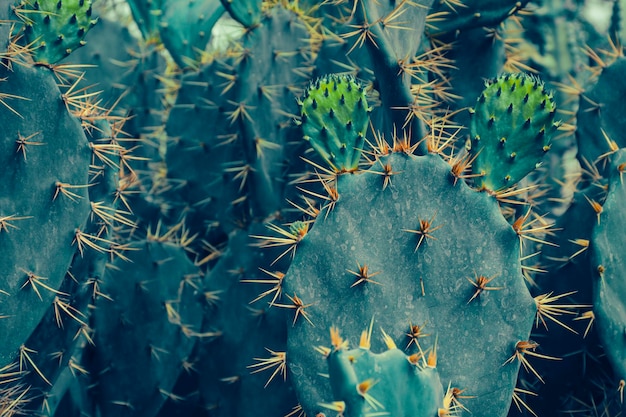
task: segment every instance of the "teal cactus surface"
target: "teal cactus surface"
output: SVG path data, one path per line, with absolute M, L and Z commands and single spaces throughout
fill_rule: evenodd
M 544 154 L 550 149 L 550 142 L 559 125 L 555 120 L 556 107 L 551 94 L 546 91 L 542 82 L 534 77 L 520 72 L 520 74 L 505 74 L 488 83 L 471 111 L 470 136 L 470 152 L 472 160 L 472 171 L 477 177 L 476 182 L 479 188 L 496 191 L 511 187 L 540 165 Z
M 284 294 L 299 302 L 285 300 L 282 304 L 292 305 L 293 319 L 289 321 L 288 351 L 290 368 L 303 371 L 295 383 L 307 414 L 320 412 L 317 403 L 331 397 L 322 381 L 323 362 L 312 360 L 310 352 L 301 346 L 315 347 L 323 343 L 328 328 L 335 326 L 341 329 L 346 338 L 356 339 L 360 330 L 355 322 L 366 323 L 373 318 L 397 344 L 411 353 L 436 347 L 439 373 L 443 383 L 464 389 L 475 398 L 466 402 L 473 415 L 492 415 L 496 410 L 505 415 L 516 380 L 519 362 L 506 363 L 515 354 L 517 342 L 528 340 L 537 308 L 521 277 L 518 237 L 501 215 L 497 204 L 489 195 L 472 190 L 466 184 L 454 183 L 450 167 L 436 155 L 417 157 L 401 153 L 384 156 L 367 171 L 339 176 L 337 183 L 338 200 L 319 214 L 311 229 L 298 244 L 294 260 L 284 280 Z M 412 340 L 410 325 L 426 326 L 427 339 Z M 486 378 L 495 373 L 498 378 Z
M 486 417 L 620 416 L 624 414 L 624 303 L 620 256 L 623 195 L 623 47 L 616 42 L 623 27 L 623 2 L 476 0 L 363 1 L 343 0 L 4 0 L 0 4 L 0 224 L 0 415 L 61 416 L 337 417 L 341 416 Z
M 370 107 L 368 107 L 366 94 L 363 86 L 351 77 L 345 76 L 330 75 L 319 78 L 308 87 L 301 101 L 301 117 L 300 121 L 304 133 L 304 137 L 333 170 L 339 172 L 353 171 L 357 169 L 365 139 L 365 135 L 368 128 Z
M 332 388 L 334 401 L 323 406 L 331 410 L 338 411 L 346 416 L 363 417 L 378 413 L 400 416 L 433 416 L 447 412 L 454 412 L 454 404 L 447 411 L 444 407 L 444 393 L 436 368 L 427 363 L 426 358 L 422 358 L 417 354 L 410 357 L 396 347 L 392 340 L 387 338 L 387 350 L 381 353 L 373 353 L 370 349 L 371 327 L 370 333 L 364 332 L 357 348 L 349 349 L 347 341 L 342 340 L 337 329 L 331 328 L 332 347 L 325 351 L 327 357 L 329 377 Z
M 626 90 L 625 79 L 621 76 L 626 68 L 626 58 L 621 57 L 605 68 L 592 85 L 588 87 L 580 101 L 580 105 L 577 115 L 577 128 L 576 136 L 578 144 L 578 157 L 582 164 L 589 163 L 596 163 L 601 171 L 607 166 L 607 157 L 617 150 L 626 146 L 622 134 L 625 124 L 623 116 L 623 104 L 619 99 Z
M 262 0 L 220 0 L 223 6 L 234 19 L 245 27 L 249 28 L 259 23 L 262 17 Z
M 435 0 L 433 6 L 433 12 L 437 14 L 437 19 L 433 23 L 430 31 L 435 34 L 450 33 L 481 27 L 496 27 L 507 18 L 525 7 L 529 0 L 522 1 L 506 0 L 508 1 L 486 0 L 469 0 L 461 1 Z
M 623 175 L 626 165 L 625 153 L 622 149 L 615 155 L 609 168 L 610 172 L 608 194 L 601 211 L 598 215 L 598 223 L 594 229 L 591 242 L 592 254 L 592 270 L 595 277 L 595 289 L 594 310 L 597 317 L 599 331 L 608 355 L 614 366 L 618 377 L 626 380 L 626 306 L 625 299 L 626 286 L 624 258 L 621 254 L 626 243 L 624 235 L 621 231 L 625 220 L 624 203 L 626 199 L 626 190 L 623 180 Z
M 114 416 L 129 412 L 133 415 L 154 415 L 170 395 L 179 374 L 185 372 L 186 362 L 197 340 L 202 320 L 201 274 L 186 255 L 184 249 L 174 243 L 155 237 L 145 242 L 135 244 L 129 253 L 128 260 L 119 258 L 101 280 L 101 295 L 95 300 L 94 325 L 98 330 L 94 339 L 94 368 L 98 373 L 97 397 L 102 415 Z
M 0 325 L 7 338 L 0 351 L 0 360 L 7 365 L 18 354 L 26 339 L 35 328 L 56 296 L 55 291 L 59 287 L 76 252 L 80 250 L 77 234 L 83 232 L 91 211 L 87 191 L 90 151 L 88 142 L 79 122 L 68 113 L 54 78 L 47 69 L 17 66 L 12 72 L 3 67 L 3 80 L 0 84 L 0 90 L 5 97 L 16 97 L 2 105 L 0 117 L 5 128 L 4 140 L 0 143 L 3 185 L 0 194 L 0 246 L 3 256 L 2 267 L 2 309 L 6 319 L 0 321 Z M 67 148 L 75 150 L 70 154 L 63 156 Z
M 210 39 L 213 27 L 225 11 L 219 1 L 185 0 L 187 1 L 170 1 L 165 4 L 162 13 L 159 31 L 164 44 L 178 65 L 182 68 L 193 66 L 202 59 L 202 55 Z

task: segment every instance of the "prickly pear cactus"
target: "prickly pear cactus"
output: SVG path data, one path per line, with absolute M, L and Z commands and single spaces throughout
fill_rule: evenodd
M 624 117 L 623 97 L 626 91 L 626 80 L 623 75 L 626 70 L 626 58 L 622 57 L 603 69 L 593 85 L 588 87 L 580 99 L 580 106 L 577 113 L 577 129 L 576 134 L 578 146 L 578 157 L 582 164 L 588 163 L 607 162 L 602 160 L 618 149 L 626 146 L 626 141 L 623 134 L 626 124 Z M 597 168 L 601 171 L 608 165 L 605 163 L 599 163 Z
M 220 0 L 223 6 L 233 18 L 247 28 L 253 27 L 261 21 L 262 13 L 262 0 Z
M 90 211 L 87 188 L 89 183 L 88 171 L 91 158 L 89 143 L 78 120 L 72 117 L 67 110 L 53 76 L 46 68 L 14 65 L 12 72 L 2 66 L 0 70 L 0 93 L 5 104 L 0 106 L 0 117 L 4 138 L 0 143 L 0 163 L 2 167 L 0 197 L 0 291 L 4 319 L 0 320 L 0 331 L 7 336 L 0 349 L 0 362 L 3 366 L 10 363 L 25 346 L 26 338 L 31 334 L 54 299 L 61 295 L 57 292 L 75 255 L 85 249 L 85 227 Z
M 526 287 L 521 272 L 518 236 L 502 216 L 495 200 L 489 194 L 476 192 L 460 181 L 455 183 L 450 167 L 436 155 L 417 157 L 400 153 L 382 157 L 369 170 L 339 176 L 336 188 L 339 197 L 318 215 L 312 229 L 298 242 L 294 260 L 284 279 L 282 304 L 291 309 L 288 338 L 288 361 L 300 401 L 309 416 L 320 412 L 319 403 L 331 397 L 319 375 L 325 373 L 322 362 L 312 359 L 311 348 L 323 344 L 329 327 L 341 327 L 348 338 L 357 339 L 355 323 L 367 323 L 373 318 L 409 354 L 436 347 L 439 371 L 443 384 L 465 389 L 470 398 L 465 405 L 476 416 L 505 416 L 516 384 L 520 356 L 524 355 L 533 321 L 537 308 Z M 416 331 L 424 325 L 425 331 Z
M 219 1 L 180 0 L 165 2 L 163 11 L 159 28 L 162 41 L 180 68 L 184 68 L 197 65 L 210 38 L 212 28 L 225 11 Z
M 520 0 L 456 0 L 452 1 L 448 0 L 435 0 L 430 14 L 437 17 L 429 26 L 429 32 L 436 35 L 454 33 L 460 31 L 480 27 L 496 27 L 508 17 L 513 15 L 524 7 L 528 2 L 528 0 L 518 1 Z
M 408 356 L 395 346 L 394 342 L 387 336 L 385 340 L 388 349 L 378 355 L 370 350 L 371 332 L 363 331 L 358 348 L 348 349 L 348 342 L 341 339 L 337 329 L 331 328 L 332 348 L 320 349 L 325 354 L 328 363 L 329 377 L 334 397 L 334 402 L 322 405 L 347 417 L 364 417 L 378 413 L 400 417 L 435 416 L 443 406 L 444 397 L 442 385 L 435 364 L 428 364 L 426 359 L 418 354 Z
M 307 89 L 301 102 L 301 123 L 304 133 L 304 137 L 334 171 L 339 172 L 353 171 L 357 168 L 369 121 L 369 112 L 372 110 L 368 107 L 366 94 L 363 87 L 350 76 L 344 76 L 331 74 L 317 79 Z
M 556 106 L 551 94 L 546 91 L 543 82 L 533 76 L 523 73 L 504 74 L 493 80 L 488 82 L 485 89 L 478 99 L 475 108 L 471 110 L 470 139 L 470 150 L 473 174 L 478 176 L 476 183 L 479 188 L 494 191 L 498 191 L 512 186 L 540 165 L 544 154 L 549 150 L 552 137 L 560 123 L 555 122 Z
M 84 37 L 88 30 L 96 24 L 97 20 L 93 14 L 91 0 L 22 0 L 15 10 L 16 15 L 24 22 L 24 32 L 26 44 L 33 49 L 33 57 L 35 61 L 48 64 L 54 64 L 59 61 L 84 44 Z
M 626 261 L 623 256 L 626 239 L 622 231 L 625 220 L 626 186 L 623 181 L 623 174 L 626 169 L 626 151 L 622 149 L 615 155 L 609 171 L 611 173 L 607 198 L 598 217 L 598 223 L 594 230 L 591 243 L 592 253 L 592 266 L 596 281 L 594 297 L 594 309 L 597 319 L 599 331 L 608 355 L 612 362 L 620 378 L 626 380 Z
M 118 258 L 101 281 L 101 293 L 95 303 L 94 326 L 97 330 L 94 341 L 96 353 L 91 367 L 98 376 L 97 395 L 101 416 L 118 416 L 128 412 L 134 416 L 154 416 L 168 398 L 175 397 L 172 389 L 180 373 L 192 365 L 187 361 L 195 344 L 202 320 L 202 309 L 201 274 L 188 258 L 182 247 L 160 238 L 152 239 L 134 244 L 129 254 L 129 262 Z

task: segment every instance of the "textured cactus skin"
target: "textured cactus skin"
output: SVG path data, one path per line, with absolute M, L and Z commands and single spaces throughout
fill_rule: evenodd
M 160 27 L 160 35 L 164 44 L 180 68 L 185 68 L 192 65 L 200 60 L 202 52 L 205 48 L 210 38 L 212 28 L 225 11 L 218 0 L 206 1 L 198 0 L 170 1 L 164 5 L 162 20 Z
M 42 416 L 51 416 L 55 414 L 62 397 L 73 383 L 88 385 L 88 370 L 80 371 L 85 348 L 90 342 L 90 309 L 96 297 L 94 282 L 100 282 L 105 274 L 110 255 L 107 250 L 114 249 L 114 236 L 113 223 L 107 225 L 102 217 L 97 215 L 102 210 L 106 210 L 110 213 L 118 209 L 115 193 L 119 182 L 119 156 L 113 153 L 107 156 L 111 164 L 93 165 L 90 174 L 92 184 L 88 189 L 88 195 L 92 208 L 82 231 L 87 234 L 107 240 L 98 244 L 101 250 L 86 248 L 81 252 L 76 252 L 64 279 L 59 288 L 53 303 L 27 341 L 25 345 L 38 353 L 35 360 L 37 368 L 47 381 L 43 380 L 39 373 L 31 372 L 25 379 L 32 388 L 36 388 L 45 394 L 44 400 L 37 400 L 35 408 L 40 408 Z M 93 129 L 84 129 L 90 145 L 114 144 L 114 137 L 110 125 L 106 118 L 94 120 Z M 63 305 L 67 305 L 67 312 L 63 311 Z M 128 213 L 120 211 L 120 215 L 125 214 L 128 218 Z M 59 351 L 64 354 L 59 357 Z
M 338 172 L 354 171 L 358 166 L 369 122 L 369 114 L 371 110 L 368 106 L 365 92 L 363 87 L 351 77 L 331 75 L 319 78 L 308 87 L 301 102 L 301 122 L 305 140 L 309 141 L 311 145 L 328 165 Z
M 188 224 L 197 224 L 198 231 L 209 226 L 227 234 L 236 229 L 238 224 L 268 218 L 284 207 L 287 188 L 284 180 L 286 173 L 294 171 L 300 164 L 297 155 L 302 148 L 300 131 L 291 124 L 288 115 L 297 113 L 296 96 L 288 89 L 288 85 L 306 85 L 306 77 L 293 69 L 306 67 L 308 61 L 297 52 L 308 44 L 308 34 L 297 16 L 281 7 L 275 7 L 244 39 L 244 50 L 256 50 L 255 54 L 247 57 L 219 59 L 182 79 L 182 86 L 166 126 L 169 138 L 167 154 L 168 178 L 174 187 L 172 216 L 186 216 Z M 278 30 L 285 30 L 285 36 L 277 38 L 272 35 Z M 214 126 L 213 135 L 207 136 L 207 125 Z M 199 164 L 198 154 L 204 155 Z
M 488 0 L 353 1 L 213 0 L 44 0 L 0 0 L 0 118 L 5 136 L 0 142 L 0 331 L 7 340 L 0 349 L 0 414 L 10 416 L 7 403 L 20 408 L 14 415 L 74 417 L 141 416 L 173 417 L 324 416 L 517 417 L 564 415 L 617 416 L 624 412 L 623 302 L 612 295 L 621 293 L 621 210 L 622 132 L 623 48 L 607 43 L 585 20 L 585 7 L 608 2 L 544 0 L 537 2 Z M 487 115 L 506 115 L 507 109 L 477 104 L 473 122 L 464 107 L 473 106 L 485 79 L 506 72 L 530 71 L 538 64 L 541 77 L 553 88 L 564 123 L 543 168 L 524 178 L 540 161 L 539 148 L 514 147 L 525 168 L 509 171 L 510 143 L 491 147 L 463 150 L 470 128 L 489 130 Z M 339 162 L 306 147 L 319 139 L 308 114 L 300 122 L 303 90 L 318 77 L 359 80 L 367 94 L 366 117 L 350 155 Z M 338 325 L 352 343 L 365 324 L 374 322 L 372 347 L 328 346 L 328 330 Z M 542 344 L 535 353 L 563 358 L 552 361 L 525 355 L 546 383 L 519 365 L 518 342 L 533 339 Z M 219 17 L 242 24 L 233 43 L 207 42 Z M 28 261 L 49 289 L 23 286 Z M 611 31 L 621 31 L 624 0 L 614 1 Z M 422 353 L 433 356 L 437 347 L 438 369 L 410 364 Z M 60 193 L 51 203 L 57 177 L 66 176 L 73 197 Z M 112 10 L 129 5 L 140 32 Z M 138 216 L 134 221 L 98 217 L 103 207 L 119 216 Z M 539 295 L 550 292 L 558 305 L 539 307 Z M 74 29 L 80 20 L 89 27 L 97 15 L 103 16 L 90 31 Z M 413 325 L 425 326 L 416 341 L 407 335 Z M 34 13 L 35 5 L 53 10 L 59 5 L 63 13 Z M 398 348 L 379 336 L 378 326 L 390 334 Z M 578 335 L 546 318 L 549 311 Z M 448 393 L 457 392 L 464 407 L 455 407 Z M 364 267 L 372 274 L 359 282 L 355 272 Z M 474 284 L 479 277 L 490 281 L 481 293 Z M 85 11 L 73 22 L 68 7 Z M 521 397 L 534 409 L 517 411 Z M 84 4 L 93 4 L 94 16 L 88 19 Z M 528 212 L 528 222 L 520 225 L 518 215 Z M 345 120 L 335 136 L 343 141 Z M 174 285 L 186 271 L 182 290 Z M 302 306 L 290 305 L 297 294 Z M 82 69 L 68 64 L 95 64 Z M 547 115 L 535 109 L 531 117 Z
M 87 140 L 78 121 L 69 115 L 53 76 L 44 68 L 32 68 L 17 65 L 11 72 L 2 67 L 2 78 L 7 77 L 0 85 L 1 93 L 23 97 L 6 102 L 17 114 L 4 105 L 0 110 L 0 120 L 4 128 L 4 140 L 0 142 L 0 160 L 3 167 L 0 197 L 0 218 L 8 217 L 8 225 L 0 231 L 0 250 L 2 254 L 0 288 L 3 292 L 2 314 L 10 316 L 0 321 L 0 328 L 7 338 L 0 351 L 0 360 L 4 365 L 11 362 L 26 339 L 33 331 L 52 302 L 77 249 L 74 241 L 76 229 L 84 229 L 90 212 L 87 190 L 90 153 Z M 61 193 L 54 198 L 57 182 L 80 186 L 70 190 L 78 197 L 71 199 Z M 37 292 L 28 282 L 28 273 L 41 277 L 40 281 L 53 290 L 37 286 Z M 28 137 L 31 144 L 25 144 L 21 152 L 17 141 Z M 12 221 L 11 216 L 24 219 Z M 74 149 L 70 154 L 64 149 Z M 64 161 L 63 165 L 58 164 L 59 159 Z
M 266 349 L 283 353 L 286 349 L 286 328 L 282 325 L 286 319 L 287 312 L 281 309 L 268 307 L 267 298 L 251 303 L 260 293 L 267 290 L 268 285 L 255 284 L 242 281 L 271 278 L 258 268 L 270 271 L 285 269 L 285 265 L 270 265 L 275 254 L 270 251 L 259 251 L 250 235 L 264 233 L 264 224 L 253 224 L 247 229 L 234 232 L 229 237 L 229 247 L 203 281 L 205 290 L 220 297 L 208 310 L 204 331 L 220 334 L 201 341 L 198 351 L 199 388 L 204 408 L 215 409 L 214 416 L 248 416 L 251 409 L 261 414 L 288 414 L 297 401 L 289 379 L 285 383 L 283 375 L 278 374 L 268 383 L 272 370 L 250 374 L 255 368 L 250 366 L 258 362 L 252 359 L 272 357 Z
M 96 24 L 97 20 L 92 14 L 91 0 L 22 0 L 16 12 L 24 22 L 25 26 L 24 32 L 27 44 L 33 44 L 33 57 L 35 61 L 47 64 L 54 64 L 70 54 L 74 50 L 80 47 L 84 42 L 85 34 Z
M 434 0 L 432 13 L 444 13 L 443 17 L 439 19 L 431 25 L 430 32 L 433 34 L 445 34 L 480 27 L 495 27 L 516 11 L 528 4 L 528 0 L 521 1 L 509 0 L 505 1 L 491 0 L 468 0 L 462 1 L 460 5 L 444 0 Z
M 475 416 L 506 415 L 519 364 L 502 364 L 511 356 L 518 341 L 527 340 L 536 308 L 520 274 L 519 248 L 516 235 L 502 217 L 495 201 L 486 194 L 478 193 L 461 183 L 453 184 L 449 166 L 436 156 L 416 157 L 394 154 L 381 162 L 390 163 L 394 173 L 390 186 L 383 190 L 382 177 L 366 172 L 341 176 L 338 182 L 339 199 L 331 213 L 319 215 L 312 229 L 299 244 L 295 258 L 285 278 L 285 293 L 302 299 L 314 327 L 300 317 L 289 329 L 288 342 L 289 362 L 301 403 L 309 415 L 320 411 L 318 403 L 331 398 L 318 374 L 323 373 L 323 362 L 314 360 L 310 351 L 301 347 L 323 345 L 327 329 L 333 326 L 343 329 L 346 339 L 357 339 L 354 323 L 375 320 L 395 341 L 398 346 L 406 346 L 409 323 L 426 325 L 432 339 L 420 342 L 425 346 L 433 346 L 436 334 L 439 372 L 444 385 L 449 382 L 476 397 L 465 404 Z M 468 303 L 476 288 L 467 279 L 475 279 L 475 274 L 497 277 L 492 285 L 504 288 L 496 291 L 486 291 Z M 433 219 L 434 226 L 442 225 L 414 251 L 420 236 L 402 230 L 419 228 L 419 220 Z M 370 272 L 381 272 L 373 279 L 381 284 L 362 283 L 352 288 L 357 262 L 368 266 Z M 420 277 L 426 294 L 422 297 Z M 370 169 L 378 172 L 378 164 Z
M 293 214 L 286 212 L 289 175 L 302 165 L 297 155 L 306 146 L 297 127 L 291 123 L 290 115 L 297 113 L 297 97 L 308 80 L 305 75 L 309 57 L 300 53 L 311 41 L 302 21 L 291 11 L 279 6 L 264 14 L 259 23 L 250 30 L 242 41 L 243 49 L 255 54 L 219 58 L 182 78 L 182 86 L 166 127 L 169 138 L 167 151 L 168 181 L 175 186 L 163 195 L 164 201 L 175 203 L 170 213 L 174 223 L 182 220 L 192 229 L 200 231 L 201 236 L 194 245 L 199 263 L 208 255 L 201 240 L 224 248 L 204 279 L 205 291 L 215 297 L 206 310 L 203 332 L 210 336 L 202 339 L 197 350 L 199 400 L 203 408 L 212 409 L 215 416 L 248 416 L 251 408 L 265 415 L 286 415 L 297 402 L 289 384 L 283 384 L 281 375 L 264 389 L 269 375 L 262 373 L 251 375 L 253 359 L 268 356 L 267 350 L 284 351 L 287 333 L 282 325 L 285 313 L 276 308 L 267 311 L 267 300 L 251 303 L 265 287 L 240 281 L 260 279 L 264 274 L 258 269 L 286 268 L 286 264 L 272 266 L 272 254 L 259 249 L 257 240 L 248 236 L 267 234 L 264 223 L 278 217 L 290 218 Z M 296 95 L 288 86 L 298 86 Z M 207 126 L 212 126 L 211 135 L 207 135 Z M 285 33 L 280 38 L 273 35 L 278 32 Z M 224 361 L 223 356 L 230 356 L 232 360 Z
M 130 263 L 120 259 L 108 270 L 102 281 L 102 295 L 96 300 L 94 314 L 94 326 L 98 329 L 95 338 L 94 368 L 98 375 L 99 382 L 96 394 L 102 416 L 118 416 L 128 413 L 134 416 L 152 416 L 158 412 L 184 368 L 183 363 L 189 356 L 196 340 L 194 333 L 200 329 L 202 314 L 200 273 L 189 259 L 181 247 L 168 242 L 148 241 L 142 244 L 136 244 L 133 251 L 129 252 Z
M 220 0 L 223 6 L 233 18 L 245 27 L 249 28 L 252 27 L 260 22 L 262 15 L 261 11 L 262 9 L 262 0 Z
M 200 60 L 202 54 L 210 38 L 212 28 L 225 11 L 218 0 L 203 1 L 197 0 L 129 0 L 128 2 L 132 13 L 145 41 L 153 44 L 161 41 L 179 67 L 184 68 L 195 66 Z
M 136 23 L 139 28 L 144 39 L 153 41 L 158 37 L 159 29 L 159 18 L 162 13 L 162 9 L 163 3 L 167 0 L 128 0 L 127 2 Z
M 620 99 L 626 90 L 626 82 L 623 76 L 626 66 L 626 58 L 621 57 L 609 66 L 603 69 L 595 84 L 586 89 L 584 96 L 580 101 L 580 106 L 577 113 L 577 127 L 576 136 L 578 144 L 578 158 L 584 166 L 585 161 L 593 163 L 602 157 L 607 155 L 618 148 L 626 147 L 623 132 L 626 127 L 624 116 L 624 103 Z M 603 163 L 598 165 L 600 170 L 607 165 Z
M 518 182 L 539 165 L 545 153 L 549 150 L 552 137 L 558 126 L 555 120 L 556 107 L 551 95 L 546 92 L 541 81 L 524 73 L 518 74 L 503 74 L 493 81 L 487 83 L 486 88 L 478 99 L 475 107 L 471 112 L 470 133 L 472 162 L 472 172 L 479 176 L 476 181 L 479 188 L 495 191 L 510 187 Z
M 614 155 L 609 169 L 610 175 L 608 193 L 606 200 L 603 205 L 598 224 L 594 230 L 591 241 L 592 255 L 592 272 L 595 276 L 594 309 L 597 316 L 599 332 L 608 355 L 611 360 L 619 378 L 626 379 L 626 263 L 622 255 L 626 241 L 626 237 L 622 231 L 625 220 L 626 187 L 623 182 L 623 173 L 626 162 L 626 153 L 623 149 Z
M 435 416 L 443 403 L 443 388 L 436 369 L 421 363 L 411 363 L 409 358 L 400 349 L 393 347 L 376 355 L 366 346 L 350 349 L 343 346 L 332 347 L 327 357 L 330 383 L 333 391 L 334 401 L 343 401 L 345 406 L 344 416 L 349 417 L 364 417 L 376 412 L 380 412 L 399 417 L 420 416 Z M 365 393 L 368 399 L 359 393 L 359 384 L 366 381 L 375 384 Z M 378 403 L 372 404 L 369 399 L 373 399 Z

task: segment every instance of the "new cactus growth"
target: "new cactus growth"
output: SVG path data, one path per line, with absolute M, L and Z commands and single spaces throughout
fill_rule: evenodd
M 93 14 L 91 0 L 22 0 L 14 12 L 24 23 L 24 32 L 26 44 L 33 50 L 33 57 L 36 62 L 51 64 L 56 63 L 84 44 L 84 38 L 88 30 L 96 24 L 97 20 Z
M 560 123 L 555 122 L 556 106 L 551 94 L 546 91 L 543 82 L 533 76 L 523 73 L 517 74 L 504 74 L 492 81 L 487 82 L 485 89 L 478 99 L 474 109 L 470 111 L 471 116 L 470 133 L 470 151 L 472 162 L 472 171 L 477 177 L 476 182 L 479 188 L 496 192 L 511 187 L 540 165 L 544 154 L 550 149 L 550 142 Z
M 353 77 L 332 74 L 321 77 L 310 85 L 301 101 L 301 123 L 305 138 L 318 153 L 335 172 L 349 172 L 357 169 L 369 122 L 369 114 L 371 110 L 368 106 L 365 90 Z
M 372 329 L 362 332 L 358 348 L 348 349 L 348 342 L 341 338 L 336 328 L 331 328 L 331 336 L 332 348 L 319 348 L 325 355 L 328 363 L 329 378 L 335 401 L 322 406 L 346 417 L 364 417 L 378 414 L 402 417 L 425 417 L 436 416 L 439 410 L 445 410 L 443 389 L 434 363 L 429 364 L 424 356 L 419 353 L 409 356 L 396 347 L 392 339 L 385 334 L 386 351 L 376 354 L 370 350 Z M 454 404 L 445 411 L 453 411 Z
M 626 388 L 622 249 L 625 159 L 622 148 L 624 51 L 582 12 L 598 1 L 434 0 L 396 1 L 346 0 L 2 0 L 0 11 L 0 119 L 5 139 L 0 141 L 0 372 L 0 416 L 196 416 L 491 417 L 623 414 Z M 613 1 L 610 31 L 621 31 L 625 0 Z M 373 326 L 359 337 L 363 324 L 384 328 L 383 337 L 372 337 Z M 218 32 L 233 24 L 226 43 Z

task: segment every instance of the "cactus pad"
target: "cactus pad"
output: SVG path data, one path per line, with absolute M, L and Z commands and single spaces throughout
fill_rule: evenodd
M 394 343 L 387 337 L 388 349 L 381 353 L 373 353 L 369 347 L 371 334 L 364 332 L 358 348 L 348 349 L 347 343 L 341 340 L 336 329 L 331 329 L 332 348 L 327 355 L 330 381 L 336 401 L 324 406 L 337 411 L 344 411 L 346 417 L 376 415 L 411 416 L 435 416 L 443 402 L 444 395 L 442 385 L 436 368 L 429 366 L 417 355 L 408 356 L 396 347 Z M 384 414 L 373 414 L 377 412 Z
M 489 82 L 480 96 L 474 109 L 470 111 L 471 117 L 471 145 L 470 152 L 473 159 L 472 172 L 479 177 L 476 182 L 481 189 L 497 191 L 511 187 L 540 165 L 544 154 L 550 149 L 550 141 L 559 124 L 555 120 L 556 106 L 551 94 L 546 91 L 542 82 L 537 78 L 524 73 L 504 74 Z
M 592 265 L 597 278 L 594 298 L 594 309 L 597 319 L 599 332 L 607 351 L 607 355 L 614 365 L 617 374 L 621 379 L 626 379 L 626 282 L 625 275 L 626 261 L 623 256 L 626 239 L 623 230 L 625 215 L 624 205 L 626 201 L 626 186 L 623 181 L 623 172 L 626 165 L 626 151 L 622 149 L 616 155 L 611 167 L 611 176 L 609 182 L 608 196 L 602 208 L 599 219 L 599 224 L 595 227 L 592 238 Z
M 357 168 L 363 146 L 365 135 L 369 121 L 369 110 L 364 89 L 352 76 L 325 75 L 309 85 L 301 102 L 301 122 L 304 132 L 304 137 L 334 171 L 338 172 L 353 171 Z
M 90 28 L 94 26 L 97 20 L 92 15 L 91 0 L 22 0 L 20 8 L 15 11 L 25 24 L 25 34 L 26 42 L 33 47 L 33 56 L 35 61 L 48 64 L 54 64 L 68 55 L 74 50 L 83 45 L 85 35 Z

